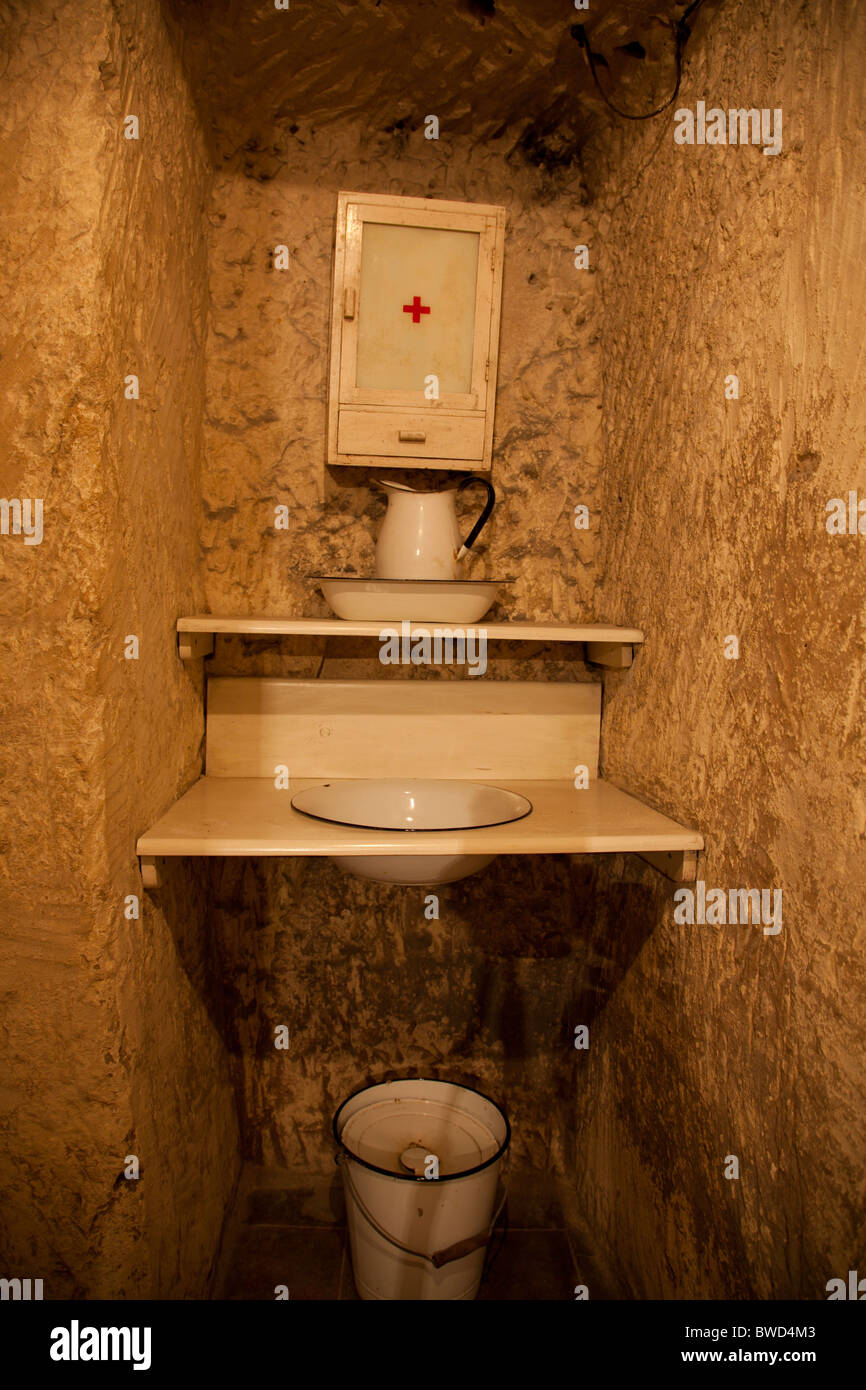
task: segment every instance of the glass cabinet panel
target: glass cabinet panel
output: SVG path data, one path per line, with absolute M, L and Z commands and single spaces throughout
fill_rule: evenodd
M 395 225 L 364 221 L 362 231 L 356 372 L 355 381 L 357 388 L 384 388 L 423 391 L 431 375 L 436 376 L 439 393 L 471 393 L 479 242 L 479 233 L 439 228 Z

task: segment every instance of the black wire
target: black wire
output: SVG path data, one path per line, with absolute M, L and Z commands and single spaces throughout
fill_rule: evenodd
M 679 19 L 670 25 L 675 37 L 676 82 L 674 90 L 670 98 L 655 110 L 641 114 L 634 114 L 623 111 L 614 105 L 601 87 L 596 69 L 594 55 L 582 25 L 575 25 L 574 31 L 581 47 L 585 49 L 591 73 L 598 91 L 607 105 L 618 115 L 626 119 L 635 120 L 649 119 L 660 114 L 676 100 L 680 89 L 682 74 L 682 58 L 685 45 L 692 32 L 686 23 L 690 16 L 700 8 L 705 0 L 693 0 L 693 2 Z

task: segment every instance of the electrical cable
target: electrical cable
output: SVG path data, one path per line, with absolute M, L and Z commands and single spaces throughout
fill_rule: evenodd
M 585 50 L 590 70 L 597 89 L 608 107 L 621 117 L 631 120 L 643 120 L 652 118 L 660 114 L 676 100 L 680 89 L 682 74 L 682 59 L 686 43 L 691 34 L 687 21 L 703 4 L 705 0 L 693 0 L 693 2 L 675 23 L 669 23 L 675 38 L 676 81 L 674 90 L 670 98 L 655 110 L 640 114 L 629 113 L 620 109 L 611 102 L 601 86 L 596 69 L 596 56 L 592 51 L 583 25 L 575 25 L 572 30 L 581 48 Z

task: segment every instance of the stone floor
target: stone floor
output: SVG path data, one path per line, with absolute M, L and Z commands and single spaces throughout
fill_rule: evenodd
M 227 1224 L 214 1297 L 229 1300 L 273 1300 L 276 1285 L 286 1285 L 292 1300 L 358 1300 L 353 1278 L 341 1185 L 337 1175 L 327 1179 L 252 1168 L 245 1170 L 232 1216 Z M 518 1196 L 508 1198 L 512 1211 L 504 1240 L 498 1231 L 478 1297 L 480 1301 L 572 1301 L 576 1284 L 587 1284 L 591 1297 L 605 1296 L 594 1273 L 594 1260 L 584 1251 L 577 1250 L 572 1236 L 564 1228 L 554 1202 L 541 1198 L 524 1183 Z

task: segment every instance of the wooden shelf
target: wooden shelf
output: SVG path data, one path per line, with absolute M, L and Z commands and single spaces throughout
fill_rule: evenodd
M 277 791 L 271 778 L 202 777 L 137 843 L 146 886 L 156 886 L 159 857 L 192 856 L 262 856 L 524 854 L 632 852 L 654 857 L 649 861 L 670 877 L 693 878 L 696 853 L 704 846 L 701 834 L 682 826 L 602 779 L 593 779 L 585 790 L 576 790 L 571 780 L 490 780 L 530 799 L 534 808 L 528 817 L 510 824 L 478 829 L 412 833 L 348 827 L 312 819 L 292 809 L 291 797 L 298 791 L 321 782 L 322 778 L 292 777 L 289 789 Z
M 207 688 L 206 773 L 137 843 L 146 888 L 158 885 L 158 859 L 168 856 L 304 856 L 601 853 L 632 852 L 644 855 L 659 871 L 675 879 L 692 879 L 703 836 L 673 821 L 598 776 L 598 761 L 602 688 L 598 682 L 332 681 L 250 677 L 211 677 Z M 511 824 L 471 829 L 412 833 L 341 826 L 307 817 L 290 806 L 293 793 L 324 782 L 406 776 L 434 779 L 464 778 L 506 788 L 528 798 L 533 808 L 529 815 Z M 575 786 L 576 772 L 589 783 L 584 790 Z
M 179 655 L 187 661 L 208 655 L 213 651 L 215 635 L 272 636 L 378 637 L 383 628 L 399 624 L 391 622 L 329 618 L 224 617 L 204 614 L 179 618 L 177 625 Z M 569 624 L 546 622 L 495 622 L 464 625 L 444 622 L 441 625 L 459 629 L 466 634 L 483 633 L 488 640 L 586 643 L 588 661 L 620 670 L 632 664 L 633 646 L 644 642 L 644 634 L 640 629 L 601 624 Z M 410 623 L 410 633 L 420 630 L 429 631 L 432 623 Z

